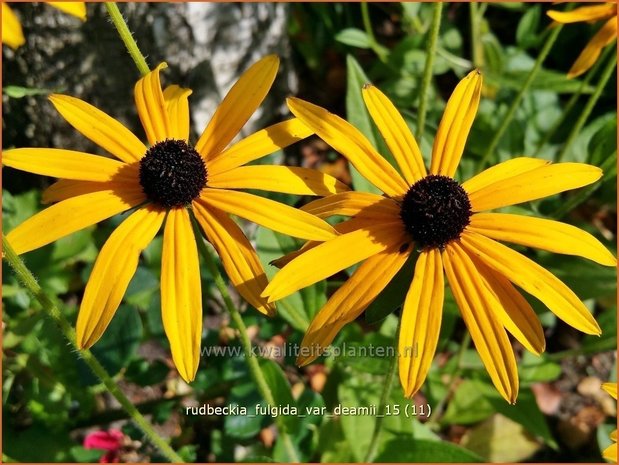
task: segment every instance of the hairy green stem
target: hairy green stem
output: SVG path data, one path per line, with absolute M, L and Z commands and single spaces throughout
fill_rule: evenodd
M 275 399 L 259 364 L 258 358 L 253 354 L 251 342 L 246 326 L 240 313 L 233 302 L 224 280 L 211 253 L 208 249 L 204 241 L 201 229 L 198 224 L 194 216 L 192 214 L 192 221 L 196 237 L 199 250 L 204 259 L 208 269 L 224 301 L 226 308 L 229 313 L 234 324 L 238 330 L 241 343 L 244 352 L 247 365 L 261 395 L 267 403 L 273 406 L 277 406 Z M 276 420 L 281 437 L 289 457 L 290 461 L 296 463 L 300 462 L 296 449 L 288 433 L 282 416 L 278 416 Z
M 7 261 L 22 284 L 40 304 L 44 311 L 56 324 L 77 353 L 116 399 L 154 446 L 171 462 L 182 463 L 182 458 L 171 448 L 169 444 L 156 433 L 152 426 L 125 395 L 90 350 L 79 348 L 76 342 L 75 332 L 71 324 L 53 301 L 42 289 L 34 276 L 14 250 L 3 233 L 2 239 L 3 249 L 3 258 Z
M 484 63 L 483 48 L 483 44 L 481 43 L 480 28 L 479 26 L 480 22 L 479 4 L 473 1 L 469 5 L 470 13 L 469 11 L 470 19 L 471 45 L 471 52 L 473 64 L 476 68 L 483 68 Z
M 596 87 L 579 116 L 570 133 L 560 153 L 557 158 L 557 162 L 563 160 L 586 122 L 613 73 L 616 69 L 617 61 L 617 57 L 616 53 L 612 53 L 603 71 L 599 81 Z
M 378 448 L 379 442 L 378 440 L 381 432 L 385 414 L 386 406 L 389 401 L 398 365 L 398 356 L 397 352 L 398 348 L 398 342 L 401 320 L 399 321 L 395 336 L 395 341 L 394 345 L 395 349 L 395 354 L 390 363 L 388 371 L 386 375 L 379 403 L 377 415 L 372 436 L 368 450 L 365 457 L 364 462 L 368 463 L 372 462 L 376 454 Z
M 418 116 L 417 123 L 417 139 L 419 144 L 421 144 L 425 128 L 425 123 L 427 108 L 427 103 L 428 91 L 432 77 L 433 66 L 436 53 L 437 44 L 441 21 L 441 15 L 443 6 L 443 2 L 437 2 L 433 4 L 433 16 L 426 49 L 426 61 L 419 94 Z
M 382 62 L 386 62 L 387 58 L 388 50 L 384 47 L 379 44 L 375 37 L 372 27 L 369 12 L 369 8 L 367 2 L 361 2 L 361 11 L 364 28 L 370 42 L 371 47 L 378 57 Z
M 563 125 L 567 117 L 570 113 L 580 97 L 591 81 L 592 77 L 597 74 L 597 72 L 603 62 L 613 50 L 613 47 L 607 47 L 602 56 L 595 64 L 591 70 L 586 74 L 585 78 L 577 90 L 572 96 L 564 108 L 561 116 L 555 123 L 550 130 L 546 132 L 544 136 L 538 144 L 534 153 L 534 157 L 538 155 L 544 147 L 551 139 L 559 128 Z
M 149 67 L 134 38 L 116 3 L 112 2 L 105 2 L 106 8 L 112 22 L 116 28 L 130 55 L 142 76 L 144 76 L 150 72 Z
M 488 146 L 478 166 L 480 171 L 486 167 L 490 160 L 503 135 L 511 122 L 525 94 L 526 94 L 542 66 L 552 47 L 556 41 L 563 25 L 558 25 L 552 29 L 546 41 L 524 83 L 522 87 L 512 102 L 494 136 Z

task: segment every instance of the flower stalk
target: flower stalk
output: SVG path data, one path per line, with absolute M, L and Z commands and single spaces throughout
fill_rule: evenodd
M 55 323 L 65 337 L 71 344 L 73 348 L 99 379 L 111 394 L 115 397 L 122 407 L 153 444 L 170 462 L 182 463 L 183 459 L 173 450 L 167 442 L 156 433 L 152 426 L 125 395 L 91 351 L 87 349 L 80 349 L 76 342 L 75 332 L 71 324 L 53 301 L 40 286 L 34 276 L 14 250 L 3 233 L 2 239 L 3 251 L 3 257 L 11 267 L 21 283 L 38 302 L 46 313 Z
M 112 22 L 116 28 L 131 57 L 142 76 L 144 76 L 150 72 L 148 65 L 136 42 L 123 17 L 116 3 L 114 2 L 105 2 L 105 6 Z

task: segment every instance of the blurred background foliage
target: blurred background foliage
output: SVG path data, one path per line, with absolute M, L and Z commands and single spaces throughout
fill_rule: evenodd
M 382 462 L 569 461 L 601 461 L 600 450 L 609 445 L 616 414 L 615 402 L 598 388 L 600 382 L 616 379 L 616 271 L 580 259 L 518 248 L 566 282 L 594 313 L 603 331 L 602 337 L 584 336 L 556 319 L 542 304 L 527 295 L 546 329 L 547 353 L 535 358 L 514 341 L 522 381 L 517 405 L 509 406 L 496 393 L 470 341 L 452 296 L 447 293 L 438 352 L 424 387 L 413 399 L 404 399 L 397 380 L 387 404 L 401 409 L 385 417 L 375 459 Z M 271 417 L 186 415 L 186 406 L 246 405 L 250 411 L 262 401 L 241 355 L 203 356 L 195 382 L 186 386 L 174 369 L 161 322 L 159 292 L 161 237 L 147 248 L 122 305 L 103 338 L 91 349 L 131 399 L 187 461 L 289 461 Z M 120 428 L 125 436 L 117 451 L 119 460 L 163 461 L 92 374 L 3 263 L 3 440 L 5 461 L 98 461 L 104 452 L 83 447 L 84 437 L 92 431 Z M 432 15 L 433 4 L 292 3 L 288 7 L 288 32 L 299 83 L 299 96 L 347 117 L 388 157 L 388 152 L 362 103 L 360 87 L 370 80 L 395 101 L 414 133 L 417 123 L 418 94 L 426 57 L 425 48 Z M 494 164 L 519 155 L 535 156 L 550 160 L 584 162 L 606 167 L 603 179 L 594 186 L 505 210 L 565 220 L 594 234 L 616 254 L 616 76 L 606 85 L 587 122 L 566 151 L 564 144 L 599 79 L 601 67 L 617 50 L 610 45 L 590 74 L 568 81 L 566 73 L 595 30 L 591 24 L 565 26 L 488 162 Z M 428 155 L 445 102 L 456 83 L 469 70 L 478 66 L 484 74 L 483 96 L 457 177 L 464 180 L 479 171 L 487 148 L 550 33 L 547 3 L 455 4 L 444 5 L 421 153 Z M 327 357 L 299 370 L 292 355 L 260 361 L 278 403 L 307 407 L 363 406 L 378 405 L 390 357 Z M 62 302 L 62 311 L 73 321 L 96 254 L 121 219 L 116 217 L 26 255 L 25 260 L 45 291 Z M 371 439 L 376 417 L 327 414 L 285 419 L 302 461 L 345 462 L 364 461 Z M 299 343 L 312 317 L 347 275 L 342 273 L 280 301 L 276 318 L 268 320 L 237 299 L 254 344 L 264 349 Z M 391 346 L 412 266 L 407 266 L 359 320 L 347 326 L 334 341 L 334 346 Z M 53 181 L 5 169 L 3 177 L 3 227 L 6 232 L 41 209 L 41 189 Z M 315 137 L 269 159 L 319 168 L 364 191 L 372 188 L 344 160 Z M 204 347 L 241 347 L 212 281 L 203 266 Z M 297 240 L 245 224 L 271 277 L 276 270 L 267 262 L 299 247 Z M 38 89 L 19 87 L 4 79 L 3 98 L 12 100 L 47 93 L 44 81 Z M 291 205 L 300 205 L 308 199 L 271 195 Z M 404 414 L 405 405 L 417 407 L 416 416 Z

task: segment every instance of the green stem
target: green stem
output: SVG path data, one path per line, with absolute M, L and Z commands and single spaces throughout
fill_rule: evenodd
M 476 68 L 483 68 L 484 63 L 483 48 L 481 41 L 479 24 L 480 20 L 479 7 L 477 3 L 473 1 L 469 4 L 470 12 L 471 47 L 471 52 L 473 64 Z
M 386 62 L 388 51 L 382 46 L 378 43 L 375 37 L 372 27 L 369 12 L 369 8 L 367 2 L 361 2 L 361 11 L 364 28 L 370 42 L 370 45 L 372 49 L 377 55 L 382 62 Z
M 266 402 L 272 406 L 277 406 L 275 399 L 272 392 L 260 367 L 258 359 L 253 353 L 251 343 L 246 326 L 240 313 L 232 301 L 230 294 L 223 278 L 212 255 L 204 242 L 202 232 L 194 216 L 192 214 L 192 220 L 199 250 L 205 261 L 207 267 L 224 301 L 225 306 L 230 314 L 231 318 L 239 333 L 241 343 L 249 369 L 260 393 Z M 291 462 L 298 463 L 300 460 L 288 432 L 282 416 L 278 416 L 276 420 L 283 442 Z
M 142 76 L 144 76 L 150 72 L 149 66 L 148 65 L 124 19 L 116 3 L 112 2 L 105 2 L 106 9 L 124 44 Z
M 399 337 L 400 325 L 401 319 L 396 330 L 394 348 L 395 346 L 395 354 L 390 363 L 379 402 L 379 406 L 372 436 L 368 450 L 365 457 L 364 462 L 368 463 L 372 462 L 377 451 L 379 443 L 378 441 L 382 427 L 385 414 L 386 406 L 389 401 L 394 382 L 398 364 L 398 356 L 397 352 L 398 346 L 397 342 Z
M 3 233 L 2 237 L 3 251 L 3 257 L 11 267 L 22 284 L 40 304 L 49 317 L 57 324 L 63 334 L 69 341 L 74 349 L 130 416 L 137 425 L 149 439 L 170 462 L 183 463 L 182 458 L 155 432 L 153 428 L 121 390 L 90 350 L 79 348 L 76 342 L 75 332 L 71 324 L 53 301 L 41 288 L 33 275 L 16 253 L 6 238 Z
M 570 133 L 556 161 L 562 161 L 586 122 L 613 73 L 616 69 L 617 61 L 617 57 L 616 53 L 612 53 L 603 71 L 599 81 L 593 93 L 590 97 Z
M 426 61 L 419 94 L 419 98 L 417 128 L 417 139 L 419 144 L 421 144 L 425 127 L 425 123 L 427 107 L 427 96 L 432 76 L 433 67 L 441 21 L 441 14 L 443 6 L 443 2 L 436 2 L 434 5 L 433 16 L 426 49 Z
M 556 40 L 563 26 L 558 24 L 550 33 L 547 39 L 522 87 L 510 106 L 493 138 L 489 144 L 478 166 L 480 171 L 484 169 L 488 163 L 502 137 L 512 120 L 524 96 L 529 89 Z
M 614 47 L 607 47 L 602 56 L 599 60 L 597 60 L 594 66 L 587 74 L 578 89 L 572 96 L 564 108 L 561 116 L 555 123 L 550 130 L 546 132 L 543 138 L 539 143 L 534 153 L 534 156 L 538 156 L 544 146 L 549 142 L 559 128 L 563 126 L 563 124 L 580 97 L 591 81 L 592 77 L 596 75 L 601 65 L 606 59 Z

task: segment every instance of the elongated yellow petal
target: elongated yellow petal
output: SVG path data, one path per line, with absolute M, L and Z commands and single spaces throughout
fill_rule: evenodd
M 275 305 L 266 301 L 261 295 L 268 283 L 265 272 L 256 253 L 251 244 L 241 229 L 224 212 L 213 207 L 207 207 L 203 204 L 196 202 L 194 206 L 194 212 L 199 223 L 220 257 L 227 274 L 233 284 L 241 295 L 252 305 L 263 314 L 273 316 L 275 312 Z
M 503 326 L 491 309 L 498 304 L 496 300 L 480 280 L 473 264 L 466 254 L 452 241 L 446 248 L 443 258 L 444 266 L 450 287 L 475 346 L 495 386 L 499 392 L 509 403 L 514 404 L 518 394 L 519 382 L 516 362 L 512 347 Z
M 384 217 L 390 219 L 399 218 L 400 212 L 400 207 L 394 200 L 374 194 L 361 192 L 350 191 L 336 194 L 312 201 L 301 207 L 302 210 L 322 218 L 326 218 L 337 215 L 350 216 L 363 215 L 364 217 L 375 216 L 378 218 Z
M 617 399 L 617 385 L 616 381 L 615 383 L 607 382 L 609 383 L 603 383 L 602 385 L 602 389 L 603 389 L 610 395 L 615 399 Z
M 163 69 L 167 68 L 167 63 L 161 63 L 152 71 L 138 81 L 135 86 L 134 91 L 135 101 L 139 117 L 146 133 L 149 144 L 152 145 L 169 138 L 173 137 L 170 130 L 169 118 L 167 109 L 161 86 L 159 73 Z
M 602 177 L 602 170 L 594 166 L 580 163 L 558 163 L 540 167 L 488 185 L 481 189 L 469 194 L 472 210 L 476 212 L 508 206 L 542 198 L 569 190 L 589 185 Z
M 146 200 L 144 193 L 134 190 L 119 190 L 96 192 L 68 199 L 53 205 L 38 213 L 19 225 L 8 234 L 7 238 L 17 253 L 21 254 L 38 248 L 48 244 L 60 238 L 87 227 L 131 208 Z
M 402 245 L 403 227 L 397 224 L 385 225 L 380 224 L 370 229 L 359 229 L 331 240 L 312 248 L 290 262 L 275 275 L 263 293 L 271 302 L 287 296 L 298 290 L 322 280 L 371 256 L 377 254 L 394 245 Z
M 602 455 L 604 459 L 610 461 L 614 463 L 617 463 L 617 458 L 618 454 L 617 443 L 613 443 L 615 444 L 612 444 L 603 451 Z
M 25 38 L 19 20 L 13 11 L 8 6 L 6 3 L 2 2 L 2 43 L 7 45 L 12 48 L 16 49 L 25 43 Z
M 491 185 L 498 184 L 510 178 L 550 164 L 550 161 L 540 159 L 525 157 L 518 157 L 498 164 L 485 170 L 472 178 L 462 183 L 462 187 L 470 194 L 475 193 Z
M 87 19 L 86 5 L 85 2 L 66 2 L 48 2 L 49 5 L 54 7 L 63 12 L 69 14 L 78 18 L 84 21 Z
M 290 98 L 286 101 L 291 112 L 337 151 L 346 157 L 365 178 L 386 194 L 392 197 L 401 196 L 408 190 L 409 186 L 396 170 L 376 151 L 362 133 L 346 121 L 320 107 L 296 98 Z
M 219 106 L 209 123 L 196 144 L 196 149 L 206 160 L 210 160 L 223 151 L 237 134 L 264 100 L 275 79 L 279 65 L 279 58 L 274 55 L 268 55 L 248 68 L 230 90 Z
M 146 151 L 145 145 L 128 129 L 124 125 L 97 108 L 79 99 L 65 95 L 53 94 L 48 98 L 64 119 L 83 135 L 110 153 L 126 163 L 137 162 L 143 157 Z
M 488 268 L 483 262 L 473 255 L 467 255 L 474 264 L 476 270 L 479 274 L 479 278 L 496 299 L 497 304 L 492 306 L 492 310 L 504 327 L 529 351 L 537 355 L 545 350 L 545 341 L 544 332 L 536 313 L 527 301 L 505 277 Z
M 469 132 L 474 120 L 480 100 L 482 84 L 482 77 L 479 70 L 473 70 L 457 85 L 447 103 L 434 141 L 430 173 L 453 177 L 459 164 Z
M 70 150 L 43 148 L 21 148 L 2 151 L 2 163 L 6 166 L 28 172 L 52 177 L 86 181 L 111 181 L 126 164 L 104 157 Z
M 175 139 L 188 141 L 190 132 L 190 119 L 188 98 L 192 93 L 191 89 L 179 87 L 178 85 L 170 85 L 163 91 L 163 95 L 168 116 L 170 131 L 170 137 Z
M 406 261 L 410 253 L 410 248 L 402 252 L 398 246 L 392 246 L 371 257 L 358 267 L 348 280 L 334 293 L 312 321 L 303 339 L 301 353 L 297 359 L 297 365 L 302 366 L 310 363 L 318 357 L 321 353 L 333 340 L 342 327 L 353 321 L 366 309 L 397 273 Z
M 558 23 L 566 24 L 570 23 L 590 21 L 594 21 L 607 18 L 617 14 L 617 8 L 615 4 L 597 4 L 599 5 L 585 6 L 577 8 L 570 11 L 561 11 L 551 10 L 547 12 L 548 16 Z
M 399 377 L 406 397 L 412 397 L 420 388 L 425 380 L 433 359 L 437 347 L 442 316 L 444 296 L 444 281 L 441 254 L 437 248 L 421 252 L 415 266 L 415 273 L 404 303 L 398 346 Z
M 112 319 L 137 268 L 140 254 L 154 238 L 163 223 L 165 212 L 154 207 L 147 207 L 139 209 L 125 220 L 121 224 L 110 236 L 102 248 L 96 260 L 85 290 L 76 325 L 77 343 L 80 348 L 87 348 L 93 345 L 101 336 Z
M 616 15 L 606 21 L 600 29 L 589 42 L 578 57 L 568 73 L 568 78 L 573 78 L 581 75 L 590 69 L 595 63 L 599 57 L 603 48 L 617 39 L 617 19 Z
M 163 325 L 170 344 L 173 360 L 182 378 L 188 382 L 193 381 L 199 364 L 202 327 L 202 305 L 200 271 L 197 247 L 188 212 L 185 208 L 177 208 L 169 211 L 166 221 L 164 232 L 161 277 L 161 300 Z
M 242 166 L 222 173 L 208 174 L 208 186 L 214 188 L 245 189 L 254 189 L 300 195 L 308 195 L 325 196 L 350 190 L 347 186 L 333 177 L 317 170 L 299 167 L 256 165 Z
M 601 331 L 597 323 L 589 311 L 574 293 L 563 283 L 550 272 L 521 254 L 491 239 L 470 231 L 465 231 L 461 237 L 461 242 L 468 254 L 476 256 L 483 262 L 518 286 L 544 303 L 556 316 L 583 333 L 599 335 Z
M 496 240 L 510 242 L 553 252 L 584 257 L 606 266 L 616 266 L 616 258 L 606 249 L 602 243 L 593 236 L 585 231 L 574 226 L 551 220 L 520 215 L 496 213 L 480 213 L 472 216 L 469 229 Z
M 42 204 L 56 202 L 77 196 L 99 191 L 110 190 L 119 190 L 127 192 L 131 191 L 135 193 L 144 192 L 139 182 L 139 164 L 126 165 L 113 177 L 111 181 L 102 182 L 88 181 L 83 181 L 68 179 L 62 179 L 54 183 L 42 192 Z
M 218 173 L 227 171 L 263 157 L 286 147 L 313 134 L 313 131 L 296 118 L 292 118 L 260 130 L 236 143 L 219 154 L 215 155 L 209 161 L 208 165 L 209 173 Z
M 420 149 L 404 119 L 392 103 L 378 88 L 368 84 L 363 88 L 362 93 L 366 106 L 395 159 L 406 181 L 411 185 L 427 175 L 426 170 Z
M 206 206 L 211 206 L 246 219 L 278 232 L 300 238 L 311 240 L 329 240 L 337 235 L 333 227 L 321 219 L 302 211 L 269 199 L 242 192 L 220 189 L 204 189 L 198 202 L 204 202 Z

